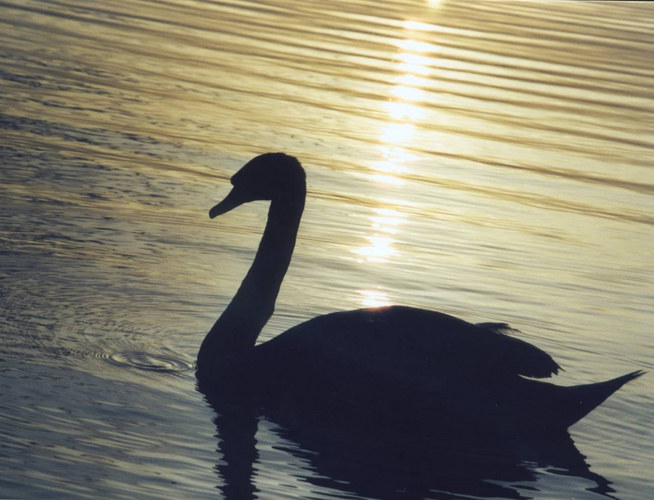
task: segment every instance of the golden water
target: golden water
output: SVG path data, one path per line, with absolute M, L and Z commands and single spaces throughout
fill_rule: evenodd
M 280 294 L 277 312 L 261 337 L 267 339 L 303 320 L 329 311 L 396 303 L 440 310 L 473 321 L 507 321 L 524 332 L 521 337 L 549 351 L 566 370 L 559 383 L 588 382 L 654 366 L 654 250 L 654 7 L 647 2 L 435 1 L 120 1 L 8 1 L 0 3 L 1 253 L 0 378 L 1 497 L 78 498 L 214 498 L 223 479 L 213 469 L 220 461 L 212 413 L 194 389 L 193 360 L 202 337 L 235 291 L 254 254 L 266 214 L 266 205 L 252 205 L 211 222 L 206 211 L 229 190 L 228 178 L 255 153 L 278 150 L 298 156 L 308 172 L 309 196 L 293 263 Z M 611 481 L 617 498 L 636 499 L 653 496 L 652 375 L 630 384 L 573 429 L 574 441 L 594 472 Z M 266 421 L 260 423 L 255 483 L 263 498 L 329 498 L 339 494 L 362 497 L 337 481 L 326 480 Z M 528 498 L 596 498 L 591 481 L 537 468 L 535 482 L 505 486 Z

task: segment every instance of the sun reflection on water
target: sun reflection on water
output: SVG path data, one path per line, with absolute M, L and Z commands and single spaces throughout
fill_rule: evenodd
M 406 216 L 402 213 L 392 209 L 386 208 L 378 208 L 374 210 L 379 215 L 374 215 L 370 218 L 372 222 L 372 227 L 379 231 L 391 234 L 397 234 L 399 230 L 398 226 L 403 223 Z
M 404 102 L 387 102 L 386 105 L 389 116 L 393 119 L 398 120 L 408 119 L 413 121 L 422 118 L 424 114 L 423 110 L 420 106 Z
M 407 147 L 414 138 L 416 130 L 416 122 L 423 118 L 425 113 L 421 104 L 426 98 L 424 89 L 428 83 L 427 78 L 431 72 L 429 54 L 434 53 L 437 47 L 414 38 L 415 32 L 431 30 L 430 25 L 415 21 L 406 21 L 403 26 L 408 36 L 394 43 L 400 52 L 395 55 L 397 75 L 388 91 L 388 100 L 384 104 L 388 117 L 388 122 L 380 133 L 378 150 L 381 159 L 369 163 L 371 181 L 379 186 L 385 196 L 389 190 L 396 190 L 402 187 L 406 177 L 411 171 L 410 165 L 416 156 L 407 151 Z M 399 255 L 399 251 L 394 247 L 401 230 L 400 228 L 406 217 L 399 207 L 407 204 L 394 193 L 395 202 L 380 198 L 378 207 L 372 209 L 370 217 L 370 232 L 365 237 L 367 243 L 351 251 L 356 255 L 356 261 L 363 264 L 382 264 Z M 386 293 L 375 290 L 360 290 L 361 302 L 365 307 L 375 307 L 388 304 L 390 299 Z
M 374 236 L 366 236 L 369 242 L 369 245 L 357 248 L 353 252 L 361 257 L 357 262 L 386 262 L 390 256 L 394 255 L 394 251 L 392 248 L 393 238 L 386 236 L 372 235 Z
M 397 144 L 409 142 L 414 135 L 415 127 L 412 123 L 391 123 L 386 128 L 380 137 L 381 141 L 388 144 Z
M 378 207 L 373 209 L 373 213 L 370 217 L 372 234 L 365 237 L 369 244 L 352 250 L 357 256 L 357 261 L 361 263 L 368 262 L 381 263 L 386 262 L 392 257 L 397 255 L 397 251 L 392 247 L 395 241 L 395 237 L 400 231 L 399 227 L 405 222 L 406 214 L 388 207 Z
M 426 76 L 430 74 L 430 60 L 428 57 L 414 53 L 406 52 L 398 55 L 399 62 L 397 66 L 398 70 L 406 74 L 412 74 Z
M 387 294 L 384 292 L 377 290 L 359 290 L 358 292 L 361 296 L 361 304 L 365 307 L 381 307 L 390 305 L 391 303 Z

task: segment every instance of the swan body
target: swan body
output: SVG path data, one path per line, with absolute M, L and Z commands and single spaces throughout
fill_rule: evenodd
M 197 375 L 200 385 L 230 401 L 246 400 L 264 407 L 352 422 L 402 425 L 418 429 L 421 422 L 444 429 L 478 430 L 507 433 L 564 431 L 604 401 L 621 386 L 644 373 L 638 371 L 604 382 L 568 387 L 533 380 L 557 374 L 560 367 L 546 352 L 510 335 L 511 329 L 505 324 L 491 323 L 473 324 L 439 312 L 400 306 L 353 310 L 319 316 L 294 327 L 267 342 L 255 346 L 257 336 L 273 312 L 279 288 L 290 262 L 306 196 L 305 172 L 296 159 L 282 153 L 268 153 L 252 159 L 232 179 L 233 188 L 229 195 L 209 212 L 212 218 L 249 201 L 271 200 L 268 220 L 256 257 L 239 290 L 202 343 L 197 360 Z

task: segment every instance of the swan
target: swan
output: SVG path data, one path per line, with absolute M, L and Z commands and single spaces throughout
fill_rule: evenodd
M 270 340 L 255 346 L 257 337 L 273 312 L 280 286 L 291 261 L 306 196 L 305 172 L 298 159 L 283 153 L 266 153 L 252 159 L 231 178 L 232 191 L 208 212 L 212 219 L 250 201 L 265 200 L 270 202 L 268 218 L 256 256 L 236 294 L 205 337 L 197 355 L 196 374 L 200 386 L 229 402 L 247 401 L 266 408 L 283 408 L 299 416 L 298 407 L 319 420 L 329 415 L 348 423 L 358 420 L 363 426 L 388 425 L 414 429 L 421 422 L 448 432 L 453 428 L 482 430 L 486 433 L 558 432 L 567 430 L 622 386 L 645 372 L 639 370 L 607 381 L 567 387 L 536 380 L 557 374 L 560 368 L 548 353 L 513 336 L 509 325 L 498 323 L 473 324 L 443 313 L 404 306 L 369 308 L 321 315 L 296 326 Z

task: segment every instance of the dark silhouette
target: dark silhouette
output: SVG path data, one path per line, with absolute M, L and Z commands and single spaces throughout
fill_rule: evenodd
M 253 443 L 257 418 L 261 413 L 280 423 L 298 443 L 328 443 L 336 457 L 344 453 L 371 458 L 382 455 L 380 444 L 409 466 L 411 480 L 405 483 L 417 488 L 416 498 L 421 498 L 422 466 L 453 464 L 451 454 L 442 455 L 442 449 L 459 449 L 468 443 L 493 450 L 494 455 L 506 457 L 517 477 L 528 470 L 515 464 L 516 444 L 528 441 L 542 443 L 534 449 L 563 456 L 573 474 L 591 474 L 565 431 L 626 383 L 644 373 L 638 371 L 600 383 L 566 387 L 534 380 L 556 374 L 560 368 L 547 353 L 510 335 L 509 325 L 493 323 L 473 324 L 441 313 L 400 306 L 340 312 L 313 318 L 256 347 L 255 341 L 274 310 L 275 300 L 291 259 L 306 196 L 305 172 L 296 159 L 281 153 L 269 153 L 254 158 L 232 177 L 233 190 L 209 212 L 212 218 L 251 200 L 271 200 L 268 220 L 256 257 L 234 298 L 203 341 L 197 360 L 198 386 L 216 410 L 222 451 L 226 458 L 225 479 L 235 499 L 255 495 L 246 479 L 257 456 Z M 339 461 L 324 450 L 315 460 L 338 476 Z M 463 474 L 471 470 L 482 479 L 488 477 L 485 462 L 462 468 Z M 525 459 L 521 444 L 516 456 Z M 395 464 L 378 464 L 396 470 Z M 439 453 L 434 453 L 433 444 L 439 445 Z
M 220 489 L 225 500 L 245 500 L 270 497 L 265 491 L 259 496 L 255 484 L 255 468 L 260 462 L 256 446 L 256 435 L 259 418 L 265 418 L 277 425 L 276 435 L 285 446 L 285 451 L 304 460 L 307 464 L 299 474 L 309 470 L 315 473 L 300 478 L 316 486 L 346 493 L 345 498 L 352 494 L 365 498 L 386 499 L 445 499 L 478 497 L 517 499 L 538 498 L 538 479 L 541 471 L 583 479 L 587 490 L 611 498 L 614 491 L 604 477 L 592 472 L 567 432 L 535 438 L 489 436 L 480 440 L 477 435 L 450 435 L 435 424 L 431 431 L 423 434 L 402 424 L 382 433 L 377 425 L 367 427 L 330 422 L 318 411 L 312 412 L 304 408 L 300 413 L 270 408 L 258 408 L 250 403 L 227 402 L 215 392 L 207 392 L 207 399 L 216 412 L 216 424 L 221 460 L 216 469 L 221 483 Z

